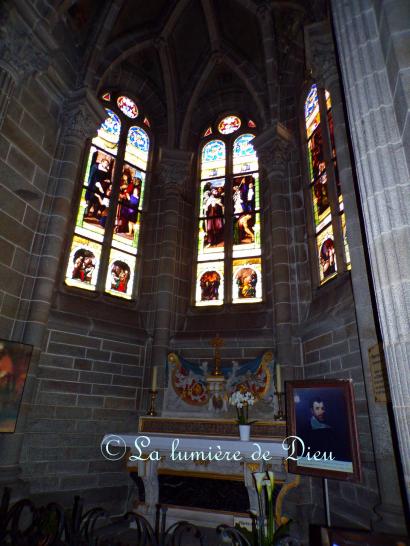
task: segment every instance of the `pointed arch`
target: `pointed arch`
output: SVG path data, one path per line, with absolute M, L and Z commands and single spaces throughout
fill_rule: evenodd
M 188 146 L 189 135 L 193 113 L 195 109 L 201 93 L 210 79 L 214 70 L 218 64 L 223 64 L 238 76 L 250 94 L 255 103 L 259 116 L 261 120 L 267 119 L 267 110 L 261 97 L 262 93 L 257 90 L 244 70 L 228 53 L 222 55 L 218 53 L 214 53 L 208 60 L 199 77 L 192 79 L 197 82 L 190 95 L 189 101 L 185 111 L 185 115 L 182 123 L 180 139 L 180 145 L 183 150 Z

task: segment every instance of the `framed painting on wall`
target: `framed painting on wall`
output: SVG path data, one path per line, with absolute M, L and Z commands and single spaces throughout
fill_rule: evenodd
M 0 433 L 11 433 L 15 432 L 16 425 L 25 383 L 32 352 L 32 346 L 5 340 L 0 340 Z
M 361 468 L 352 384 L 350 380 L 301 380 L 286 382 L 286 393 L 288 424 L 288 434 L 287 441 L 288 451 L 287 458 L 290 472 L 298 474 L 304 474 L 326 478 L 354 481 L 361 481 Z

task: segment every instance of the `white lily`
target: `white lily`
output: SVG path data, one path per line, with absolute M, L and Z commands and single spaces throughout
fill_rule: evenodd
M 259 495 L 261 495 L 263 486 L 263 482 L 266 477 L 266 472 L 254 472 L 253 475 L 255 482 L 258 494 Z

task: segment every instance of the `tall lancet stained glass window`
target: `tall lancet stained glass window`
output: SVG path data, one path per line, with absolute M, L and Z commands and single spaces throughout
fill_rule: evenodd
M 136 279 L 138 275 L 140 226 L 144 212 L 144 197 L 150 149 L 150 138 L 146 115 L 129 96 L 106 92 L 101 96 L 106 112 L 106 118 L 98 130 L 88 150 L 85 168 L 83 173 L 81 194 L 66 272 L 65 281 L 67 285 L 90 291 L 104 292 L 113 296 L 130 300 L 135 296 Z
M 317 268 L 319 276 L 319 284 L 323 284 L 345 269 L 350 269 L 350 257 L 346 234 L 346 226 L 343 200 L 338 173 L 336 151 L 334 138 L 332 106 L 329 92 L 312 84 L 305 103 L 304 116 L 306 135 L 309 188 L 312 206 L 315 255 L 317 255 Z
M 197 257 L 195 277 L 195 292 L 194 301 L 196 306 L 217 306 L 226 303 L 253 303 L 262 301 L 261 231 L 260 226 L 260 187 L 257 155 L 252 144 L 256 127 L 254 122 L 229 113 L 204 130 L 200 149 L 198 196 L 197 205 Z

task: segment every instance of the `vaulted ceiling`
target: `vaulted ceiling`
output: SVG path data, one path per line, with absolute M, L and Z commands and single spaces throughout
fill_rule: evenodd
M 99 88 L 112 78 L 114 69 L 125 70 L 141 82 L 145 78 L 146 86 L 168 113 L 167 118 L 168 130 L 174 133 L 174 140 L 191 126 L 194 133 L 200 130 L 207 117 L 231 104 L 239 108 L 241 104 L 248 104 L 248 113 L 264 125 L 267 119 L 280 116 L 279 88 L 301 80 L 304 73 L 304 53 L 303 24 L 321 20 L 327 16 L 327 0 L 265 1 L 261 0 L 132 0 L 60 0 L 55 10 L 55 20 L 63 21 L 75 38 L 75 44 L 83 63 L 82 70 L 93 86 Z

